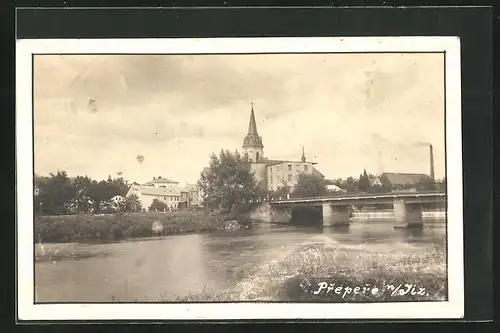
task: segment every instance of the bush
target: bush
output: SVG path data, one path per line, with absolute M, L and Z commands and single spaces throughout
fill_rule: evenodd
M 163 234 L 168 235 L 183 233 L 208 232 L 223 229 L 229 220 L 236 220 L 244 228 L 251 228 L 252 221 L 244 215 L 226 212 L 226 214 L 214 213 L 202 209 L 190 210 L 186 209 L 169 212 L 145 212 L 124 214 L 65 216 L 36 216 L 35 221 L 35 241 L 48 243 L 77 242 L 109 242 L 118 241 L 129 238 L 154 237 L 153 224 L 156 220 L 164 226 Z

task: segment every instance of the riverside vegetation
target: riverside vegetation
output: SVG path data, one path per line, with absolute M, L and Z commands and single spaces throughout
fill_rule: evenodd
M 417 247 L 409 249 L 393 247 L 390 252 L 381 245 L 327 247 L 323 248 L 302 248 L 282 258 L 260 267 L 252 274 L 234 287 L 218 293 L 207 293 L 203 291 L 179 298 L 178 302 L 255 301 L 332 302 L 373 302 L 443 301 L 447 299 L 446 259 L 445 248 L 442 244 L 423 252 Z M 334 283 L 334 288 L 327 293 L 325 289 L 315 295 L 321 282 Z M 405 293 L 394 291 L 400 284 Z M 366 292 L 361 292 L 366 285 L 371 289 Z M 337 287 L 342 287 L 339 293 L 333 292 Z M 378 293 L 372 293 L 373 288 L 378 288 Z M 356 286 L 360 292 L 354 293 Z M 412 287 L 414 292 L 406 291 Z
M 36 253 L 36 261 L 64 259 L 69 258 L 81 258 L 95 256 L 90 252 L 83 249 L 76 250 L 67 243 L 106 243 L 137 239 L 152 238 L 156 236 L 164 236 L 180 234 L 212 232 L 219 230 L 232 230 L 242 228 L 252 228 L 252 222 L 247 213 L 236 211 L 231 212 L 223 211 L 213 211 L 205 209 L 185 209 L 169 212 L 144 212 L 134 213 L 89 215 L 35 216 L 35 242 L 39 243 Z M 45 243 L 58 243 L 65 244 L 65 246 L 55 246 L 39 245 Z

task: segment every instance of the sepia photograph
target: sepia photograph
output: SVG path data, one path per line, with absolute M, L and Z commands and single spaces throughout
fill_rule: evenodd
M 372 38 L 278 38 L 118 40 L 66 40 L 30 41 L 18 46 L 18 79 L 17 124 L 18 156 L 18 298 L 27 319 L 130 319 L 399 318 L 459 317 L 463 316 L 462 195 L 459 39 L 448 37 Z

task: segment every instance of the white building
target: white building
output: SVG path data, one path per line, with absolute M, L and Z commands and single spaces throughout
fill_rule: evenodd
M 181 196 L 181 190 L 179 186 L 179 182 L 160 177 L 153 177 L 153 180 L 141 185 L 134 184 L 130 188 L 126 196 L 129 196 L 133 194 L 137 195 L 144 209 L 148 210 L 154 199 L 156 199 L 166 204 L 166 205 L 169 210 L 178 209 Z

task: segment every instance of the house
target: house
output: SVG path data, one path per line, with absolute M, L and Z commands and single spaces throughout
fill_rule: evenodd
M 382 187 L 383 183 L 382 185 L 381 177 L 380 176 L 376 176 L 374 177 L 369 179 L 370 181 L 370 186 L 373 187 Z
M 423 185 L 431 182 L 431 179 L 429 175 L 416 173 L 383 173 L 380 178 L 380 182 L 382 186 L 387 188 L 393 191 L 397 191 L 414 192 Z
M 198 185 L 196 184 L 187 184 L 184 188 L 188 193 L 188 206 L 201 206 L 202 202 L 200 200 L 200 189 Z
M 169 210 L 177 209 L 181 200 L 181 190 L 179 187 L 179 182 L 175 181 L 159 176 L 160 177 L 155 177 L 150 181 L 141 185 L 137 184 L 132 185 L 126 195 L 127 197 L 133 194 L 137 195 L 141 203 L 143 208 L 147 210 L 155 199 L 159 200 L 165 204 Z

